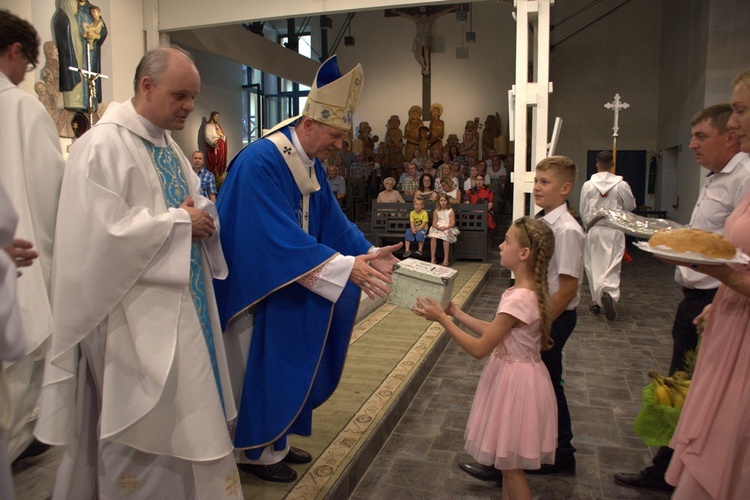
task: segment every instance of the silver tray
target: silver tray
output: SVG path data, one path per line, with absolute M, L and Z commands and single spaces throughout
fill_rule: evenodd
M 650 218 L 637 215 L 631 212 L 618 209 L 598 208 L 594 210 L 594 217 L 588 226 L 588 230 L 596 224 L 605 224 L 624 233 L 637 238 L 648 239 L 661 229 L 671 229 L 684 228 L 685 226 L 668 219 Z

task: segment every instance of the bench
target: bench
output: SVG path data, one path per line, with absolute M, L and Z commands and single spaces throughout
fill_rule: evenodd
M 453 208 L 456 215 L 456 225 L 461 232 L 458 236 L 456 244 L 451 245 L 451 253 L 455 253 L 455 258 L 463 260 L 485 260 L 487 255 L 488 236 L 487 215 L 487 207 L 483 204 L 454 204 Z M 402 203 L 379 203 L 372 201 L 371 220 L 372 242 L 378 246 L 383 246 L 387 243 L 395 243 L 403 240 L 405 231 L 410 227 L 409 215 L 413 208 L 412 204 Z M 432 207 L 425 208 L 430 215 L 430 221 L 432 221 Z M 438 255 L 442 255 L 442 244 L 438 249 Z

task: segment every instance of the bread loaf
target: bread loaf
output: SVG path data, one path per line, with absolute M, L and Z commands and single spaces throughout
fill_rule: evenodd
M 668 229 L 659 231 L 650 238 L 648 243 L 650 247 L 665 246 L 670 248 L 678 252 L 694 252 L 702 254 L 710 258 L 731 259 L 735 257 L 736 253 L 736 249 L 733 244 L 718 234 L 698 229 Z

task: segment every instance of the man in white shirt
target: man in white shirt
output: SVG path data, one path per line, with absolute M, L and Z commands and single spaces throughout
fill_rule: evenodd
M 589 309 L 594 315 L 600 312 L 600 304 L 604 305 L 606 318 L 612 322 L 616 317 L 616 311 L 614 305 L 619 299 L 620 270 L 625 247 L 625 238 L 623 233 L 602 223 L 589 228 L 589 225 L 594 218 L 594 210 L 601 207 L 631 211 L 635 208 L 635 200 L 629 185 L 622 177 L 614 174 L 614 162 L 611 151 L 602 151 L 597 155 L 596 164 L 597 171 L 583 186 L 581 190 L 579 212 L 587 230 L 584 263 L 593 302 Z
M 697 164 L 709 170 L 707 178 L 700 191 L 690 222 L 690 227 L 723 234 L 725 222 L 733 210 L 750 190 L 750 155 L 741 151 L 736 131 L 726 129 L 732 110 L 727 103 L 707 107 L 696 114 L 692 121 L 692 136 L 689 147 L 694 152 Z M 713 299 L 720 284 L 718 280 L 694 271 L 687 267 L 676 266 L 675 281 L 681 286 L 684 296 L 677 309 L 672 331 L 674 345 L 669 375 L 684 368 L 685 353 L 697 346 L 698 336 L 693 321 Z M 673 452 L 670 447 L 661 447 L 653 458 L 653 465 L 637 473 L 617 473 L 614 477 L 618 483 L 629 487 L 671 492 L 674 488 L 663 480 Z

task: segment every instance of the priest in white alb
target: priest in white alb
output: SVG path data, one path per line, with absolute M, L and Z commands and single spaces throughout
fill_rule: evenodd
M 212 278 L 225 278 L 227 271 L 218 235 L 218 219 L 214 204 L 199 194 L 199 181 L 189 162 L 167 131 L 182 129 L 200 89 L 200 76 L 188 53 L 172 46 L 149 51 L 136 68 L 135 97 L 124 103 L 111 103 L 101 121 L 73 145 L 61 189 L 53 270 L 54 333 L 45 374 L 37 436 L 41 441 L 66 447 L 58 472 L 53 498 L 242 498 L 227 422 L 236 414 L 229 381 L 224 347 L 211 284 Z
M 65 163 L 60 152 L 60 143 L 55 125 L 42 104 L 33 96 L 16 86 L 23 81 L 27 71 L 35 68 L 39 52 L 39 37 L 31 24 L 6 11 L 0 11 L 0 30 L 7 45 L 0 47 L 0 150 L 2 154 L 0 165 L 0 181 L 19 217 L 15 240 L 4 249 L 22 270 L 24 278 L 18 281 L 18 297 L 27 341 L 25 357 L 15 362 L 5 364 L 4 376 L 8 390 L 12 417 L 8 434 L 8 456 L 11 462 L 21 455 L 37 454 L 48 448 L 40 443 L 32 443 L 44 367 L 44 358 L 49 347 L 53 321 L 49 293 L 53 245 L 59 193 Z

